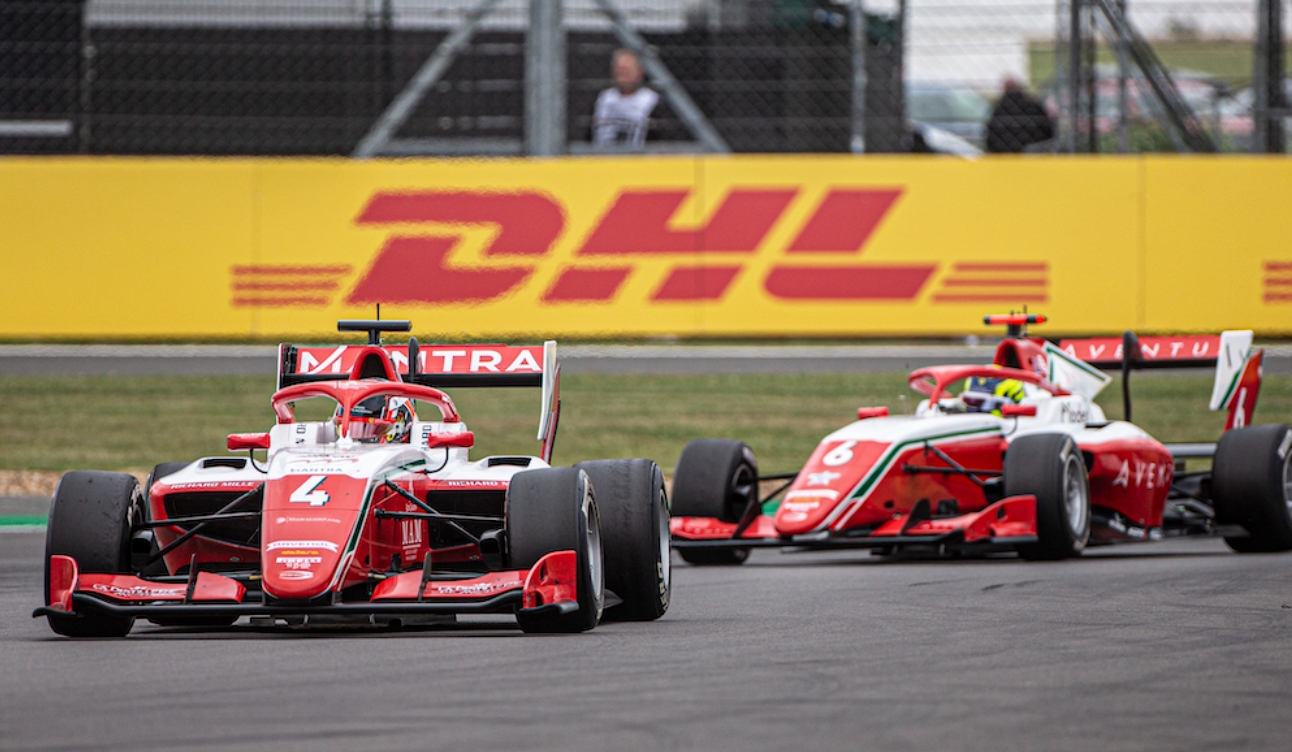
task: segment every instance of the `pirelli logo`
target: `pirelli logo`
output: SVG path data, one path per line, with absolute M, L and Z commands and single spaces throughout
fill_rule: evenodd
M 645 295 L 651 304 L 721 302 L 737 284 L 757 286 L 768 300 L 791 302 L 913 302 L 926 295 L 931 303 L 1040 303 L 1048 301 L 1048 266 L 1045 262 L 959 261 L 944 270 L 928 260 L 901 262 L 868 260 L 865 248 L 903 199 L 904 188 L 888 186 L 832 186 L 806 196 L 799 187 L 733 186 L 703 219 L 687 221 L 683 208 L 692 197 L 690 189 L 623 188 L 590 225 L 572 221 L 558 198 L 536 191 L 505 193 L 437 190 L 375 193 L 356 215 L 355 226 L 366 229 L 388 229 L 389 233 L 368 263 L 282 266 L 248 265 L 232 267 L 232 300 L 235 307 L 322 307 L 339 303 L 356 306 L 383 303 L 435 306 L 489 303 L 531 288 L 541 306 L 611 304 L 620 300 L 644 265 L 666 269 Z M 464 238 L 487 228 L 486 245 L 464 263 Z M 788 212 L 795 201 L 808 202 L 807 211 Z M 772 256 L 772 263 L 751 264 L 759 254 Z M 569 238 L 572 226 L 592 228 Z

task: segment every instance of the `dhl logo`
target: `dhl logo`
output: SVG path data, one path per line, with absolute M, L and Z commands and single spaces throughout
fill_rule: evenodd
M 1264 266 L 1264 293 L 1263 298 L 1265 303 L 1292 303 L 1292 261 L 1265 261 Z
M 360 228 L 390 228 L 390 233 L 368 266 L 359 273 L 349 264 L 287 265 L 241 265 L 232 267 L 232 304 L 237 307 L 323 307 L 338 299 L 349 305 L 392 303 L 432 306 L 485 303 L 507 297 L 531 283 L 540 264 L 560 264 L 554 275 L 544 275 L 539 299 L 544 305 L 612 303 L 642 262 L 666 262 L 667 270 L 650 295 L 651 302 L 721 301 L 799 194 L 798 188 L 734 187 L 701 225 L 688 228 L 677 221 L 690 189 L 623 189 L 566 258 L 556 258 L 552 250 L 570 225 L 564 207 L 550 195 L 535 191 L 508 193 L 457 191 L 377 192 L 354 220 Z M 935 262 L 899 263 L 868 262 L 861 258 L 865 246 L 903 195 L 903 188 L 828 187 L 766 272 L 760 283 L 767 296 L 783 301 L 912 302 L 925 291 L 939 266 Z M 929 299 L 934 303 L 1047 303 L 1048 265 L 1043 262 L 982 262 L 953 263 Z M 467 232 L 483 227 L 494 230 L 475 265 L 456 262 Z

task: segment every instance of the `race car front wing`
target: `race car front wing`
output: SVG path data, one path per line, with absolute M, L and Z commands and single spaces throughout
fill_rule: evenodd
M 387 615 L 394 616 L 524 612 L 529 613 L 578 611 L 577 560 L 574 550 L 548 553 L 528 570 L 499 571 L 473 577 L 446 579 L 419 569 L 383 578 L 374 588 L 367 602 L 291 603 L 270 601 L 257 591 L 249 597 L 245 585 L 234 577 L 194 570 L 187 579 L 171 578 L 146 579 L 128 574 L 80 573 L 78 564 L 71 556 L 50 556 L 47 605 L 34 610 L 33 617 L 70 620 L 91 611 L 146 618 L 332 615 Z
M 977 512 L 951 516 L 934 516 L 930 514 L 928 501 L 921 499 L 908 514 L 898 515 L 877 527 L 852 531 L 825 530 L 794 536 L 777 535 L 771 516 L 762 515 L 742 529 L 739 523 L 729 523 L 714 518 L 678 517 L 671 521 L 673 547 L 679 549 L 746 548 L 781 548 L 790 551 L 837 549 L 924 547 L 942 548 L 950 550 L 1005 549 L 1037 542 L 1036 499 L 1030 494 L 1002 499 Z

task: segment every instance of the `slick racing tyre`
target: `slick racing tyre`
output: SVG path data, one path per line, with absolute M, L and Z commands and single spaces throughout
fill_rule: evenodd
M 151 489 L 155 482 L 168 476 L 186 467 L 191 463 L 185 462 L 167 462 L 157 464 L 150 473 L 142 489 L 144 497 L 144 520 L 151 520 Z M 132 541 L 133 568 L 138 571 L 144 561 L 157 552 L 158 548 L 150 530 L 140 534 L 147 536 L 143 544 L 147 545 L 146 550 L 139 549 L 140 541 Z M 141 571 L 144 575 L 149 577 L 170 575 L 163 560 L 159 559 Z
M 1080 555 L 1090 536 L 1090 492 L 1084 460 L 1075 441 L 1068 434 L 1039 434 L 1019 437 L 1010 444 L 1004 461 L 1004 484 L 1006 496 L 1033 494 L 1036 498 L 1038 543 L 1019 546 L 1019 555 L 1028 560 L 1056 560 Z
M 647 621 L 657 619 L 668 609 L 671 593 L 669 510 L 661 471 L 655 462 L 644 459 L 585 461 L 574 466 L 586 472 L 591 482 L 600 519 L 602 544 L 604 551 L 606 589 L 620 598 L 623 602 L 606 610 L 604 617 L 608 620 Z
M 1211 496 L 1218 524 L 1239 524 L 1248 530 L 1249 536 L 1225 537 L 1226 543 L 1238 553 L 1292 551 L 1292 429 L 1285 425 L 1277 424 L 1234 429 L 1225 433 L 1218 443 L 1213 462 Z
M 144 493 L 146 498 L 150 497 L 152 487 L 155 482 L 175 473 L 191 464 L 187 462 L 164 462 L 156 465 L 150 473 L 143 488 Z
M 143 493 L 137 480 L 129 474 L 92 471 L 76 471 L 63 474 L 54 493 L 48 524 L 45 560 L 45 593 L 48 601 L 50 576 L 49 560 L 54 554 L 73 557 L 81 573 L 130 573 L 129 546 L 132 522 L 143 515 Z M 57 634 L 72 637 L 122 637 L 130 632 L 135 618 L 92 611 L 69 616 L 49 616 L 49 624 Z
M 753 452 L 744 442 L 722 439 L 695 439 L 686 445 L 678 459 L 672 486 L 672 514 L 677 517 L 708 517 L 731 523 L 737 522 L 747 507 L 758 502 L 758 466 Z M 712 549 L 678 549 L 684 561 L 696 565 L 739 565 L 748 558 L 750 548 L 716 548 Z
M 586 473 L 573 467 L 540 469 L 517 473 L 510 482 L 505 507 L 505 525 L 511 568 L 529 570 L 545 555 L 555 551 L 574 550 L 577 556 L 577 586 L 578 610 L 570 614 L 517 612 L 517 621 L 526 633 L 565 633 L 586 631 L 596 626 L 600 620 L 604 604 L 605 572 L 598 513 L 591 484 Z

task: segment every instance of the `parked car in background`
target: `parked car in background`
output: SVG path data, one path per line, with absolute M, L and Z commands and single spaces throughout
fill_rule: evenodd
M 992 109 L 992 103 L 980 93 L 964 85 L 927 82 L 908 82 L 906 88 L 907 111 L 909 120 L 916 125 L 923 124 L 951 134 L 981 149 L 984 145 L 986 124 Z

